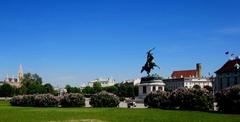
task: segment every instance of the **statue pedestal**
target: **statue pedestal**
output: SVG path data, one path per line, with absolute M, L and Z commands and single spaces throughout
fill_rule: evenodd
M 139 95 L 137 99 L 143 99 L 147 96 L 146 95 L 152 92 L 160 90 L 164 91 L 165 84 L 160 77 L 145 77 L 141 78 L 141 83 L 139 85 Z

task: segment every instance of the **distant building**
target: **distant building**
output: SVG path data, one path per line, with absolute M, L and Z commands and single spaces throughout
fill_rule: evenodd
M 102 83 L 101 84 L 102 87 L 107 87 L 115 85 L 116 82 L 114 82 L 116 81 L 111 78 L 99 78 L 97 79 L 96 79 L 92 81 L 91 80 L 88 84 L 88 86 L 93 87 L 93 84 L 96 82 Z
M 16 78 L 14 75 L 11 77 L 8 76 L 8 74 L 3 82 L 11 85 L 16 87 L 20 87 L 21 86 L 21 82 L 23 79 L 23 69 L 21 64 L 20 64 L 18 72 L 18 76 Z
M 123 81 L 122 84 L 131 84 L 135 86 L 139 84 L 140 84 L 141 80 L 142 79 L 138 78 L 136 79 L 132 79 Z
M 197 64 L 196 65 L 196 69 L 189 70 L 185 70 L 173 71 L 172 75 L 170 76 L 173 78 L 187 78 L 185 77 L 192 78 L 197 78 L 195 77 L 200 78 L 202 77 L 201 73 L 202 75 L 202 67 L 200 63 L 199 63 Z
M 210 79 L 206 78 L 194 78 L 184 77 L 186 78 L 181 78 L 169 79 L 165 79 L 164 82 L 166 83 L 166 87 L 165 87 L 166 89 L 172 91 L 170 90 L 174 90 L 180 87 L 193 88 L 194 85 L 198 85 L 202 88 L 204 88 L 204 86 L 211 86 L 212 88 L 212 83 Z
M 166 86 L 165 87 L 166 90 L 174 90 L 180 87 L 192 88 L 195 85 L 199 85 L 202 89 L 205 86 L 211 86 L 212 88 L 212 81 L 208 78 L 203 78 L 202 75 L 202 67 L 200 63 L 199 63 L 197 64 L 196 65 L 196 69 L 191 70 L 187 70 L 173 71 L 171 78 L 162 80 L 165 82 Z
M 234 59 L 228 60 L 220 69 L 215 72 L 216 74 L 216 80 L 214 86 L 215 90 L 218 91 L 219 91 L 225 88 L 235 85 L 240 84 L 240 58 L 238 57 L 237 57 Z

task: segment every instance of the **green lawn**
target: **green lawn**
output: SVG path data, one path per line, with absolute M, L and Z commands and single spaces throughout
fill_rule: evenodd
M 240 122 L 240 115 L 222 114 L 204 112 L 190 111 L 184 111 L 153 109 L 137 109 L 103 108 L 43 108 L 21 107 L 14 107 L 10 106 L 8 102 L 0 102 L 0 122 L 14 122 L 18 121 L 25 122 L 79 122 L 100 122 L 104 121 L 109 122 L 162 122 L 160 121 L 169 122 L 175 121 L 190 122 L 203 122 L 207 121 L 212 122 L 225 122 L 229 121 L 234 122 Z

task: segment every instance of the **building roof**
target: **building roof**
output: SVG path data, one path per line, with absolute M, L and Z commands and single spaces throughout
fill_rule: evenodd
M 235 65 L 238 63 L 239 65 L 240 63 L 240 59 L 238 58 L 237 58 L 233 60 L 228 60 L 220 69 L 215 72 L 216 74 L 223 73 L 233 72 L 237 71 L 237 69 Z
M 198 70 L 183 70 L 179 71 L 173 71 L 172 75 L 170 76 L 173 78 L 179 78 L 190 77 L 194 77 L 192 76 L 196 77 L 197 71 Z

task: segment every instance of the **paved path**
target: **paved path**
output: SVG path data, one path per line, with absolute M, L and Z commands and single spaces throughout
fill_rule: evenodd
M 133 108 L 146 108 L 143 103 L 136 103 L 136 107 Z M 122 108 L 127 108 L 127 103 L 125 102 L 120 102 L 119 107 Z M 91 99 L 87 98 L 86 97 L 85 103 L 85 107 L 91 107 L 89 104 L 89 100 Z

